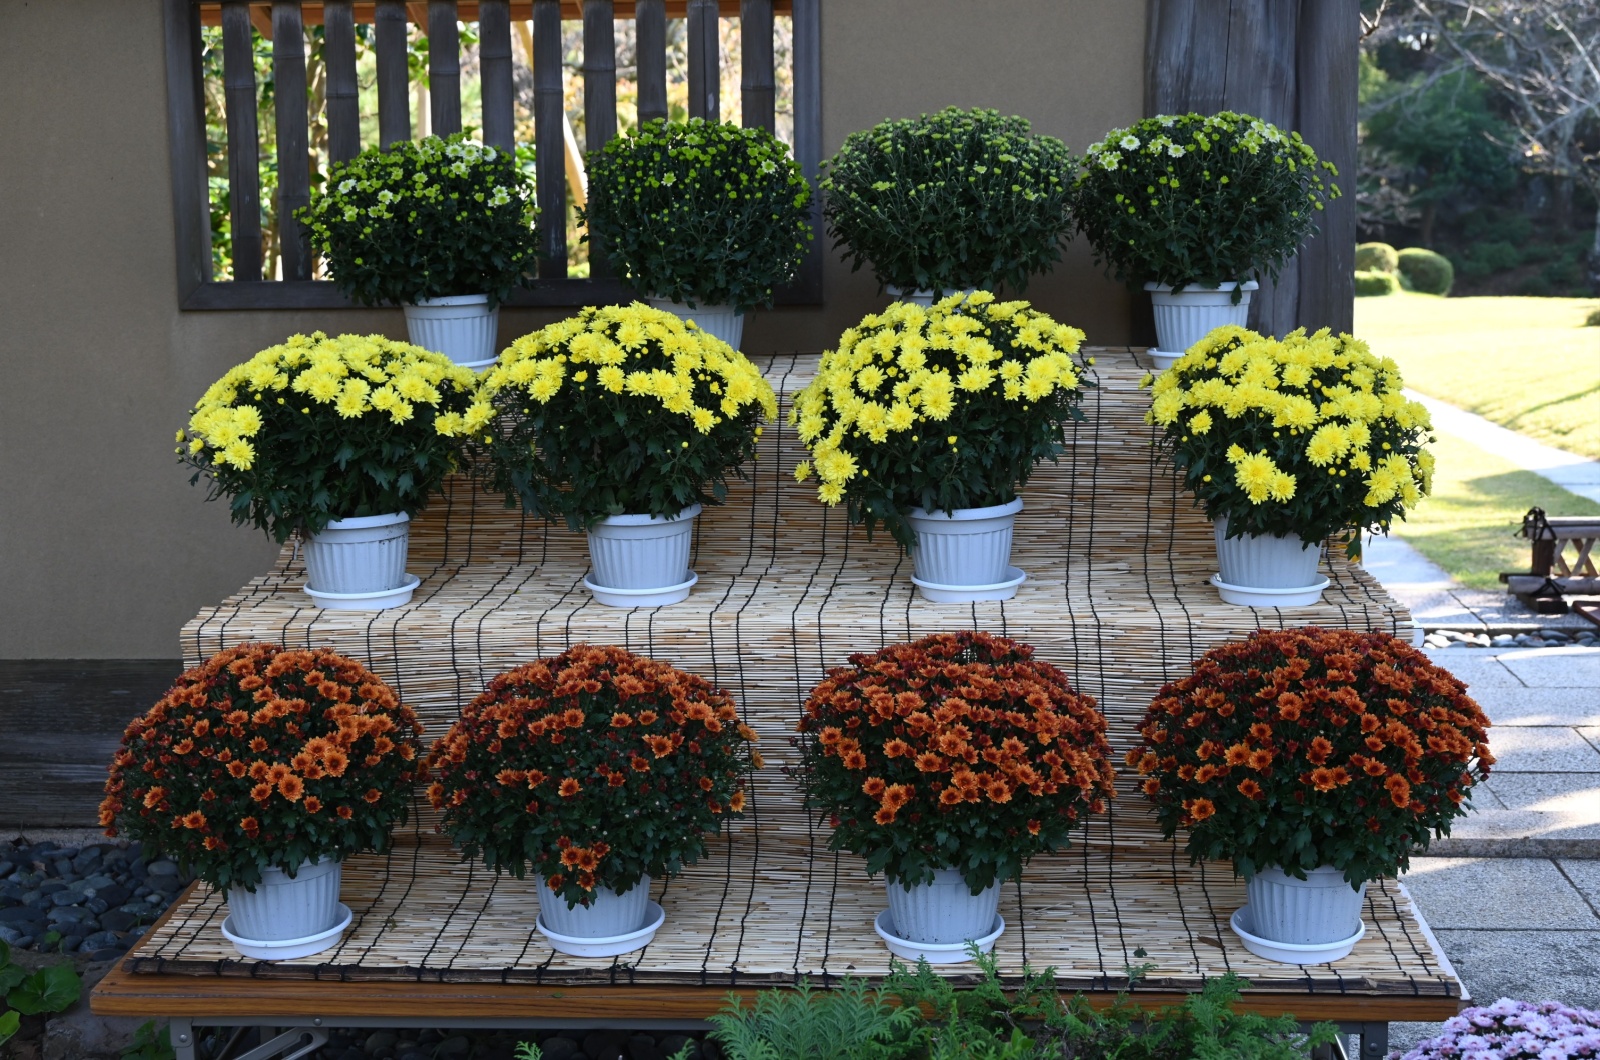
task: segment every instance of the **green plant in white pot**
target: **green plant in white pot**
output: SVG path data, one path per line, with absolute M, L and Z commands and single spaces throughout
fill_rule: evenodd
M 1118 278 L 1152 293 L 1158 340 L 1156 364 L 1167 367 L 1216 326 L 1246 324 L 1250 293 L 1263 275 L 1274 278 L 1316 228 L 1315 216 L 1340 190 L 1321 175 L 1338 172 L 1296 134 L 1247 115 L 1219 111 L 1216 115 L 1159 115 L 1110 132 L 1088 150 L 1076 183 L 1073 207 L 1078 227 L 1089 238 L 1098 259 Z
M 580 216 L 589 233 L 597 237 L 612 268 L 654 307 L 676 313 L 738 350 L 747 309 L 772 305 L 775 288 L 794 279 L 812 234 L 806 219 L 811 191 L 787 146 L 765 130 L 695 119 L 680 123 L 656 119 L 612 140 L 589 158 L 589 199 Z
M 432 137 L 369 149 L 352 160 L 332 165 L 327 181 L 298 216 L 309 227 L 313 245 L 326 259 L 331 277 L 346 296 L 365 305 L 399 304 L 404 308 L 411 341 L 476 369 L 494 361 L 499 306 L 533 263 L 536 247 L 533 184 L 512 152 L 476 143 L 457 133 L 447 138 Z
M 927 305 L 943 294 L 979 289 L 1024 291 L 1032 275 L 1052 269 L 1071 230 L 1070 200 L 1076 161 L 1061 140 L 1033 133 L 1027 120 L 984 109 L 963 110 L 952 106 L 929 116 L 889 121 L 848 135 L 836 156 L 825 164 L 826 217 L 831 235 L 855 270 L 866 264 L 891 295 Z

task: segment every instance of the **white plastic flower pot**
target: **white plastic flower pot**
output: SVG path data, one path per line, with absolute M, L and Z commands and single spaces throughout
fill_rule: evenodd
M 998 909 L 999 885 L 997 880 L 978 895 L 973 895 L 959 869 L 936 870 L 934 882 L 913 885 L 909 890 L 896 879 L 888 879 L 886 888 L 889 904 L 889 919 L 894 937 L 913 943 L 958 946 L 966 941 L 983 939 L 993 931 Z
M 470 294 L 427 299 L 403 306 L 411 344 L 446 355 L 458 364 L 476 369 L 487 367 L 495 361 L 499 306 L 490 308 L 488 294 Z
M 688 570 L 695 520 L 702 508 L 697 503 L 670 517 L 630 514 L 608 517 L 590 529 L 588 535 L 592 572 L 586 581 L 600 602 L 618 606 L 655 606 L 684 599 L 696 576 Z M 682 591 L 675 601 L 655 598 L 663 593 L 675 594 Z M 619 602 L 607 598 L 609 589 Z
M 628 935 L 645 926 L 649 902 L 650 879 L 646 877 L 628 891 L 620 894 L 610 888 L 596 888 L 589 904 L 569 906 L 565 898 L 552 891 L 540 876 L 536 881 L 540 909 L 538 921 L 541 930 L 572 938 L 591 939 L 614 938 Z
M 645 300 L 654 308 L 673 313 L 686 321 L 692 321 L 703 330 L 738 350 L 742 340 L 744 314 L 727 305 L 701 305 L 693 310 L 685 304 L 663 298 L 651 297 Z
M 1281 536 L 1242 534 L 1231 539 L 1227 537 L 1228 520 L 1224 516 L 1213 525 L 1220 572 L 1212 581 L 1226 602 L 1244 606 L 1306 606 L 1316 603 L 1329 581 L 1317 574 L 1322 550 L 1292 534 Z
M 1360 929 L 1366 884 L 1357 889 L 1347 882 L 1342 871 L 1331 866 L 1322 866 L 1307 873 L 1307 879 L 1299 880 L 1275 866 L 1258 870 L 1247 884 L 1251 933 L 1272 942 L 1302 946 L 1324 945 L 1343 942 Z
M 916 534 L 916 544 L 912 551 L 915 583 L 921 588 L 935 587 L 934 591 L 961 590 L 979 593 L 967 599 L 1010 599 L 1022 580 L 1021 573 L 1009 564 L 1016 514 L 1024 508 L 1021 497 L 1006 504 L 944 512 L 913 508 L 905 516 Z
M 304 544 L 308 588 L 316 592 L 344 595 L 391 592 L 405 584 L 410 518 L 405 512 L 334 520 L 324 530 L 310 536 Z
M 1224 283 L 1217 288 L 1201 288 L 1191 285 L 1175 293 L 1170 285 L 1146 283 L 1144 288 L 1151 293 L 1159 349 L 1153 352 L 1160 364 L 1163 357 L 1175 360 L 1217 327 L 1228 325 L 1245 326 L 1247 319 L 1251 293 L 1259 287 L 1255 281 L 1245 281 L 1238 304 L 1233 303 L 1233 291 L 1241 285 L 1233 282 Z
M 339 900 L 343 866 L 336 859 L 303 862 L 292 879 L 281 869 L 269 867 L 263 870 L 263 878 L 253 891 L 231 887 L 226 894 L 229 911 L 225 926 L 231 934 L 244 940 L 267 943 L 304 939 L 318 935 L 334 927 L 343 918 Z

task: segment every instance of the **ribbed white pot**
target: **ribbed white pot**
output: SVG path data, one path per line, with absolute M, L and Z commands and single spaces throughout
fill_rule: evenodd
M 409 516 L 404 513 L 390 514 L 332 520 L 326 529 L 309 537 L 304 546 L 308 587 L 319 592 L 334 593 L 367 593 L 396 589 L 404 583 L 409 539 Z
M 306 938 L 330 930 L 340 919 L 339 901 L 342 867 L 336 859 L 303 862 L 292 879 L 280 868 L 263 869 L 263 879 L 253 892 L 240 888 L 230 888 L 226 895 L 229 908 L 228 928 L 236 935 L 254 941 L 267 942 Z
M 1267 589 L 1301 588 L 1314 585 L 1320 580 L 1317 573 L 1321 551 L 1316 545 L 1309 545 L 1296 535 L 1279 536 L 1242 534 L 1231 539 L 1227 538 L 1228 520 L 1224 516 L 1213 525 L 1222 581 L 1234 586 Z
M 588 531 L 593 583 L 612 589 L 651 589 L 678 585 L 687 580 L 695 520 L 702 506 L 695 504 L 670 517 L 625 514 L 606 518 Z
M 1217 288 L 1199 288 L 1190 285 L 1175 293 L 1170 285 L 1146 283 L 1144 288 L 1151 293 L 1159 349 L 1169 354 L 1182 354 L 1216 328 L 1225 325 L 1245 326 L 1252 291 L 1259 289 L 1256 281 L 1245 281 L 1238 305 L 1233 304 L 1232 293 L 1239 284 L 1232 282 L 1224 283 Z
M 737 351 L 740 347 L 744 321 L 744 314 L 727 305 L 701 305 L 694 310 L 684 304 L 663 298 L 651 297 L 646 300 L 652 307 L 672 313 L 687 321 L 692 320 L 703 330 L 726 343 Z
M 610 888 L 597 888 L 589 905 L 568 906 L 566 899 L 554 893 L 547 887 L 543 878 L 539 876 L 537 883 L 541 918 L 544 928 L 557 934 L 579 938 L 612 938 L 634 932 L 645 926 L 651 880 L 647 876 L 627 892 L 620 894 Z
M 1274 867 L 1260 869 L 1247 884 L 1252 933 L 1270 941 L 1295 945 L 1313 945 L 1337 942 L 1350 938 L 1359 928 L 1366 884 L 1357 889 L 1348 884 L 1341 871 L 1331 866 L 1323 866 L 1307 873 L 1307 880 L 1299 880 Z
M 999 882 L 995 882 L 978 895 L 974 896 L 959 869 L 937 870 L 933 883 L 914 884 L 908 891 L 898 880 L 889 879 L 886 888 L 895 935 L 908 941 L 927 944 L 955 944 L 984 937 L 993 930 L 999 897 Z
M 475 368 L 485 367 L 495 361 L 499 306 L 490 308 L 488 294 L 471 294 L 426 299 L 403 306 L 411 344 L 446 355 L 458 364 Z
M 913 508 L 905 515 L 918 537 L 912 553 L 916 578 L 944 586 L 991 585 L 1008 580 L 1015 516 L 1024 506 L 1020 497 L 1006 504 L 945 512 Z

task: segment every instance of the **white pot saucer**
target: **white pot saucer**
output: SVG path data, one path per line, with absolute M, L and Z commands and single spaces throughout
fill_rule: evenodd
M 643 589 L 616 589 L 603 587 L 596 584 L 587 576 L 581 581 L 585 588 L 589 589 L 596 601 L 607 606 L 623 608 L 654 607 L 678 603 L 687 598 L 691 589 L 698 581 L 698 575 L 691 571 L 688 580 L 671 586 Z
M 1172 353 L 1152 347 L 1145 351 L 1154 364 L 1155 371 L 1160 372 L 1170 368 L 1183 356 L 1183 352 Z
M 978 601 L 1000 601 L 1014 598 L 1018 587 L 1026 580 L 1026 574 L 1018 568 L 1007 566 L 1008 579 L 1002 582 L 985 585 L 946 585 L 925 581 L 913 576 L 912 580 L 925 600 L 938 603 L 964 603 Z
M 400 586 L 393 589 L 361 593 L 336 593 L 314 590 L 307 586 L 303 591 L 313 598 L 319 607 L 332 610 L 381 610 L 403 606 L 411 601 L 413 592 L 420 584 L 420 577 L 408 573 Z
M 337 946 L 342 934 L 352 921 L 352 912 L 346 904 L 339 903 L 340 916 L 334 926 L 320 933 L 295 939 L 268 941 L 249 940 L 236 935 L 230 928 L 231 916 L 220 925 L 222 933 L 244 957 L 260 960 L 286 960 L 307 957 Z
M 1235 585 L 1222 581 L 1220 573 L 1212 576 L 1209 582 L 1216 588 L 1224 602 L 1240 606 L 1259 607 L 1300 607 L 1314 605 L 1320 600 L 1322 591 L 1330 585 L 1329 578 L 1322 577 L 1314 584 L 1302 587 L 1280 588 L 1258 588 Z
M 457 362 L 458 366 L 478 371 L 482 371 L 492 366 L 497 363 L 498 357 L 478 361 L 462 362 Z
M 556 951 L 575 957 L 600 958 L 611 957 L 641 949 L 651 942 L 664 921 L 664 911 L 658 903 L 651 901 L 646 903 L 646 926 L 635 931 L 615 936 L 592 938 L 569 936 L 546 930 L 542 915 L 536 922 L 537 929 Z
M 924 959 L 931 965 L 947 965 L 969 962 L 971 958 L 967 951 L 967 941 L 950 944 L 921 943 L 903 939 L 893 934 L 887 927 L 892 922 L 889 909 L 885 909 L 879 913 L 874 922 L 875 931 L 894 955 L 913 962 Z M 989 953 L 1005 928 L 1004 917 L 997 914 L 991 931 L 981 938 L 974 940 L 980 953 Z
M 1320 964 L 1339 960 L 1347 956 L 1366 931 L 1365 921 L 1360 923 L 1356 932 L 1348 938 L 1334 942 L 1317 944 L 1294 944 L 1271 941 L 1252 934 L 1249 930 L 1253 925 L 1250 909 L 1247 904 L 1235 911 L 1230 918 L 1230 927 L 1250 952 L 1265 959 L 1281 963 L 1300 965 Z

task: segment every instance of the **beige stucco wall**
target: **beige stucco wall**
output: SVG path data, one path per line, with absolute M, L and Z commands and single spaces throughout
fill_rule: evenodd
M 172 434 L 204 387 L 230 365 L 298 330 L 405 332 L 399 311 L 184 313 L 177 309 L 160 0 L 8 0 L 0 4 L 0 297 L 0 658 L 175 658 L 180 624 L 269 565 L 276 549 L 254 531 L 231 526 L 221 505 L 207 504 L 172 455 Z M 828 0 L 824 5 L 824 147 L 831 154 L 846 134 L 878 120 L 953 105 L 990 106 L 1025 116 L 1080 151 L 1106 128 L 1136 118 L 1141 107 L 1144 3 L 1079 0 Z M 778 311 L 753 318 L 746 332 L 748 351 L 822 347 L 846 325 L 881 302 L 870 279 L 830 260 L 823 308 Z M 1094 343 L 1126 339 L 1127 295 L 1098 274 L 1079 241 L 1062 267 L 1029 290 L 1040 307 L 1085 329 Z M 552 318 L 551 314 L 506 311 L 501 325 L 503 342 Z

